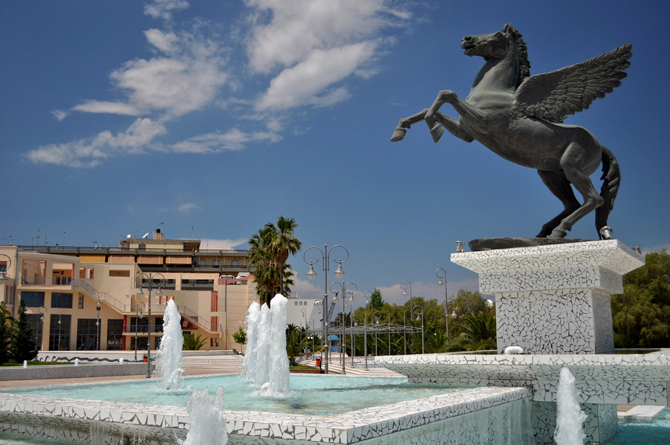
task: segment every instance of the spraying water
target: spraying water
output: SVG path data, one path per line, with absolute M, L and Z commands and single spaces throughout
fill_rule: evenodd
M 279 293 L 271 300 L 271 308 L 272 318 L 270 330 L 271 347 L 270 352 L 270 361 L 269 386 L 266 390 L 270 394 L 276 396 L 283 396 L 289 394 L 289 364 L 286 348 L 287 299 Z
M 224 389 L 219 385 L 213 401 L 207 388 L 201 389 L 195 388 L 192 394 L 187 401 L 187 409 L 190 421 L 190 426 L 186 440 L 180 443 L 184 445 L 226 445 L 228 439 L 225 419 L 223 415 L 224 399 Z
M 253 380 L 256 366 L 256 356 L 255 351 L 258 338 L 258 326 L 260 319 L 260 305 L 256 302 L 252 302 L 248 310 L 245 323 L 246 324 L 247 342 L 246 354 L 243 361 L 242 368 L 242 373 L 247 375 L 247 380 Z
M 23 363 L 23 368 L 27 368 L 28 367 L 27 362 L 27 360 L 24 360 Z
M 80 359 L 76 358 L 75 357 L 74 366 L 79 366 L 79 360 Z
M 167 390 L 176 389 L 180 388 L 182 383 L 182 373 L 185 371 L 181 368 L 183 356 L 182 354 L 183 342 L 183 335 L 181 325 L 181 318 L 177 306 L 173 300 L 169 300 L 164 315 L 163 331 L 164 333 L 158 353 L 158 365 L 162 376 L 163 388 Z
M 260 311 L 260 320 L 258 330 L 258 341 L 255 350 L 255 366 L 253 379 L 254 384 L 259 387 L 269 381 L 269 370 L 270 360 L 269 362 L 271 344 L 270 343 L 270 333 L 267 327 L 270 326 L 271 320 L 271 315 L 270 310 L 266 304 L 263 304 Z
M 575 378 L 566 366 L 561 369 L 557 395 L 557 418 L 556 429 L 554 435 L 554 439 L 557 445 L 581 445 L 586 437 L 582 427 L 588 416 L 581 411 L 579 403 L 579 398 L 575 383 Z

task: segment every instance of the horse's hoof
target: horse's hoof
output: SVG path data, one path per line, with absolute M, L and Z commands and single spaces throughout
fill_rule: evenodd
M 567 234 L 567 232 L 563 230 L 558 229 L 554 229 L 550 235 L 549 238 L 565 238 Z
M 406 129 L 401 127 L 396 127 L 398 128 L 395 128 L 390 142 L 394 142 L 402 140 L 405 136 L 407 130 Z
M 439 124 L 435 124 L 430 130 L 434 143 L 437 143 L 440 139 L 445 130 L 444 127 Z

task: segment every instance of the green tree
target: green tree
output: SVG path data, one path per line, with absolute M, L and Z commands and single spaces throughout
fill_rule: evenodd
M 14 320 L 4 302 L 0 302 L 0 366 L 9 360 L 10 354 L 11 341 L 13 334 L 13 324 Z
M 611 296 L 615 346 L 621 348 L 650 348 L 654 347 L 665 348 L 670 347 L 670 255 L 665 250 L 661 251 L 645 255 L 646 265 L 629 273 L 624 276 L 624 293 Z
M 184 341 L 182 349 L 185 350 L 200 350 L 206 343 L 206 339 L 199 334 L 195 336 L 191 333 L 184 336 Z
M 293 273 L 287 261 L 289 255 L 294 254 L 301 248 L 301 242 L 294 236 L 294 231 L 298 226 L 293 219 L 288 219 L 280 216 L 276 225 L 268 222 L 258 233 L 253 235 L 249 241 L 249 259 L 253 266 L 257 292 L 261 303 L 269 303 L 272 297 L 278 292 L 284 295 L 290 293 L 290 287 L 293 283 L 292 279 Z
M 236 332 L 232 334 L 235 343 L 242 345 L 246 345 L 247 338 L 246 337 L 246 333 L 243 327 L 241 325 Z
M 310 342 L 309 337 L 306 335 L 301 339 L 304 329 L 289 323 L 286 329 L 286 349 L 290 364 L 295 366 L 296 362 L 296 358 Z
M 15 323 L 14 336 L 13 334 L 11 349 L 11 357 L 17 362 L 21 362 L 25 360 L 29 361 L 34 359 L 38 353 L 38 348 L 33 337 L 33 330 L 30 326 L 26 312 L 25 300 L 21 299 L 18 311 L 18 319 Z
M 271 250 L 279 266 L 279 271 L 285 271 L 289 255 L 295 255 L 301 248 L 301 242 L 296 238 L 294 233 L 298 226 L 293 218 L 287 218 L 280 216 L 277 222 L 277 230 L 271 244 Z M 286 290 L 284 273 L 279 273 L 279 290 L 282 295 L 286 295 Z
M 381 291 L 377 288 L 375 288 L 370 297 L 370 305 L 373 310 L 376 310 L 382 308 L 385 303 L 382 297 Z

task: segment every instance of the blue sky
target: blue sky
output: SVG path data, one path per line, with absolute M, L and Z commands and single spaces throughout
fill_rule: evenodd
M 28 244 L 47 241 L 50 245 L 116 245 L 125 235 L 140 236 L 161 226 L 168 237 L 204 239 L 203 247 L 245 247 L 246 240 L 267 222 L 281 215 L 297 219 L 302 245 L 343 244 L 350 250 L 346 279 L 355 282 L 361 291 L 380 287 L 387 301 L 401 302 L 400 280 L 412 281 L 414 295 L 439 298 L 445 294 L 436 284 L 435 269 L 447 268 L 451 295 L 461 287 L 476 290 L 476 275 L 448 262 L 457 240 L 504 236 L 532 236 L 562 208 L 533 171 L 507 162 L 475 142 L 469 145 L 446 134 L 436 146 L 424 125 L 415 125 L 401 143 L 388 142 L 399 119 L 429 107 L 440 89 L 451 89 L 464 99 L 483 60 L 464 56 L 460 46 L 461 37 L 498 31 L 509 21 L 522 33 L 528 46 L 532 74 L 547 72 L 591 58 L 630 42 L 635 56 L 621 87 L 565 122 L 586 127 L 617 156 L 622 168 L 622 185 L 610 221 L 617 239 L 652 251 L 670 243 L 668 116 L 668 3 L 659 1 L 507 2 L 397 1 L 291 0 L 163 1 L 46 1 L 0 2 L 0 145 L 4 188 L 0 226 L 1 243 Z M 324 282 L 322 272 L 313 284 L 305 279 L 307 268 L 301 256 L 290 260 L 298 274 L 296 290 L 304 297 L 317 297 Z M 575 225 L 570 237 L 595 238 L 593 213 Z M 442 112 L 457 116 L 447 104 Z

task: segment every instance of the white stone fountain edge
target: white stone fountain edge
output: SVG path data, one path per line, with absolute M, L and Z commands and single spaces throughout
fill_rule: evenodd
M 225 411 L 228 431 L 230 435 L 282 440 L 327 443 L 349 444 L 410 429 L 531 397 L 530 391 L 524 388 L 501 388 L 487 387 L 466 390 L 331 416 L 309 416 L 248 411 Z M 177 437 L 183 438 L 190 425 L 186 409 L 181 407 L 70 399 L 2 393 L 0 397 L 0 430 L 53 438 L 64 438 L 86 443 L 85 424 L 100 422 L 123 431 L 140 431 L 142 436 L 155 441 L 175 442 Z

